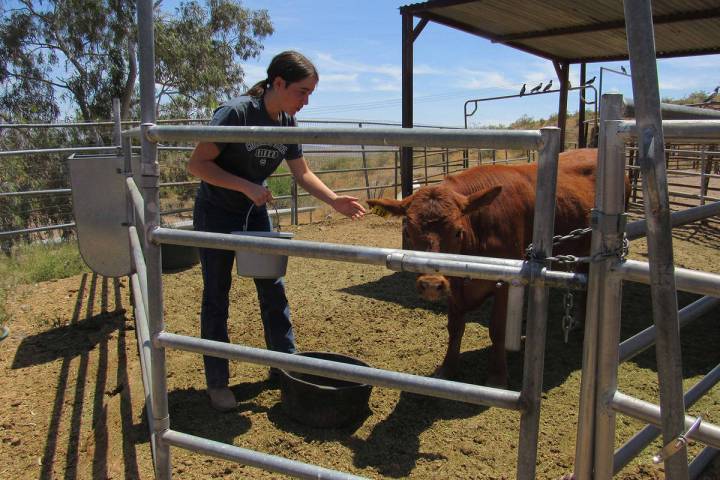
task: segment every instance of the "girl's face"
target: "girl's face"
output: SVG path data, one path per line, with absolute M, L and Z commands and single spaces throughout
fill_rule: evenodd
M 295 82 L 288 85 L 286 81 L 280 77 L 275 78 L 274 87 L 279 95 L 282 110 L 292 116 L 296 115 L 303 107 L 309 103 L 309 96 L 313 93 L 318 81 L 313 75 L 300 81 Z

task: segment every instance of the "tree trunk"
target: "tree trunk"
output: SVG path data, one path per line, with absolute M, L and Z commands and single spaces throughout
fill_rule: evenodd
M 121 120 L 129 120 L 131 101 L 133 96 L 135 84 L 137 79 L 137 61 L 136 42 L 128 35 L 128 75 L 121 97 Z

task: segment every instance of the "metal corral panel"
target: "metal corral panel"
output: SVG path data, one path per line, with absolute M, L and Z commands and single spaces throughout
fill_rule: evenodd
M 401 11 L 464 31 L 546 58 L 564 62 L 586 62 L 628 59 L 627 44 L 622 0 L 554 0 L 550 1 L 506 0 L 434 0 L 401 7 Z M 720 53 L 720 3 L 716 0 L 654 0 L 653 4 L 657 57 L 669 57 L 715 53 Z
M 72 155 L 68 160 L 71 179 L 73 209 L 80 253 L 86 264 L 96 273 L 109 277 L 125 276 L 131 274 L 131 260 L 126 207 L 126 184 L 123 172 L 123 156 L 82 156 Z

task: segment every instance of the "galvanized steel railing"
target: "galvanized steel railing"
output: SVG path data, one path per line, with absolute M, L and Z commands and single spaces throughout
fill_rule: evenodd
M 680 328 L 720 303 L 720 283 L 720 275 L 674 268 L 672 257 L 671 227 L 717 214 L 720 204 L 706 205 L 670 215 L 664 148 L 664 138 L 720 141 L 720 120 L 660 120 L 660 113 L 667 106 L 658 104 L 657 84 L 650 85 L 638 79 L 656 79 L 652 24 L 649 1 L 624 2 L 632 69 L 639 77 L 632 77 L 639 118 L 637 122 L 620 120 L 623 104 L 620 95 L 603 95 L 600 129 L 597 204 L 599 212 L 596 228 L 593 233 L 593 254 L 620 248 L 625 226 L 622 218 L 624 195 L 622 191 L 624 166 L 623 144 L 630 139 L 637 141 L 642 172 L 646 220 L 628 225 L 628 237 L 648 236 L 650 262 L 621 261 L 619 257 L 609 257 L 591 265 L 588 283 L 588 309 L 586 319 L 580 406 L 576 447 L 575 478 L 609 479 L 657 436 L 661 425 L 666 447 L 657 456 L 657 460 L 665 463 L 666 478 L 687 478 L 690 472 L 697 474 L 712 455 L 707 448 L 688 466 L 685 438 L 697 439 L 716 449 L 720 444 L 720 428 L 685 415 L 685 403 L 691 404 L 720 379 L 717 367 L 683 396 L 679 333 Z M 661 405 L 657 406 L 620 393 L 617 388 L 617 363 L 631 358 L 656 342 Z M 651 284 L 654 321 L 655 325 L 619 345 L 621 286 L 622 279 Z M 651 424 L 614 453 L 615 412 L 620 412 Z M 676 289 L 708 295 L 677 312 Z M 682 115 L 692 114 L 692 109 L 685 108 Z

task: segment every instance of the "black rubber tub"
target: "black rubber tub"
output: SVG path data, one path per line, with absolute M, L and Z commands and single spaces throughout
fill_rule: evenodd
M 290 371 L 280 370 L 281 401 L 282 409 L 287 415 L 301 423 L 309 426 L 321 428 L 336 428 L 351 425 L 364 419 L 370 412 L 368 404 L 372 386 L 367 384 L 362 384 Z M 327 352 L 302 352 L 297 355 L 363 366 L 370 366 L 360 360 L 340 354 Z

